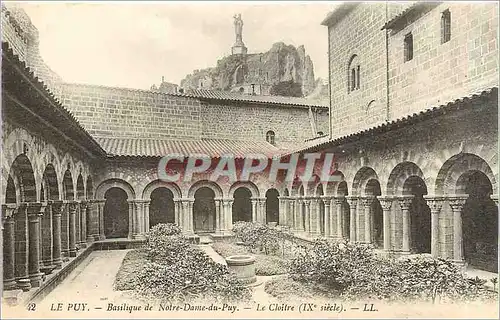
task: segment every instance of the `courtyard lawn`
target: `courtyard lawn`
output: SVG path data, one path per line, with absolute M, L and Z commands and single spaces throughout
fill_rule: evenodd
M 147 253 L 145 249 L 136 249 L 128 252 L 125 257 L 116 275 L 113 287 L 118 291 L 133 290 L 137 286 L 138 282 L 137 276 L 139 272 L 147 261 Z
M 255 265 L 256 271 L 256 275 L 261 276 L 268 276 L 284 274 L 288 272 L 287 266 L 288 264 L 288 259 L 282 257 L 277 255 L 267 255 L 263 253 L 254 253 L 250 251 L 247 247 L 242 245 L 238 245 L 232 241 L 220 241 L 212 244 L 213 249 L 224 258 L 234 255 L 246 254 L 250 254 L 256 257 Z

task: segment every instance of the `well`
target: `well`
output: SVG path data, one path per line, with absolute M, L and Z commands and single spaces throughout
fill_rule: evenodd
M 225 259 L 229 269 L 236 274 L 237 278 L 241 280 L 244 284 L 251 284 L 257 281 L 255 270 L 255 257 L 250 255 L 236 255 L 228 257 Z

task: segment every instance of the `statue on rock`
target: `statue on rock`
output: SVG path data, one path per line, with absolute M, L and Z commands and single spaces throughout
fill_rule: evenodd
M 241 17 L 241 13 L 233 16 L 234 20 L 234 24 L 235 30 L 236 39 L 235 43 L 232 48 L 232 54 L 245 54 L 247 53 L 247 49 L 244 44 L 242 40 L 242 35 L 243 21 Z

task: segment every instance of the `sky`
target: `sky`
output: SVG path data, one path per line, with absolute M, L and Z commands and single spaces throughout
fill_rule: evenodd
M 21 6 L 27 13 L 39 31 L 41 55 L 47 64 L 67 82 L 85 83 L 144 89 L 149 89 L 152 84 L 160 84 L 163 75 L 166 81 L 179 84 L 182 79 L 194 70 L 215 66 L 218 59 L 228 55 L 235 40 L 233 16 L 240 12 L 243 20 L 243 40 L 250 53 L 268 51 L 275 42 L 282 42 L 296 46 L 303 45 L 313 61 L 315 76 L 327 79 L 328 71 L 328 49 L 327 28 L 320 23 L 338 2 L 207 2 L 124 2 L 112 1 L 108 2 L 27 2 L 11 4 Z

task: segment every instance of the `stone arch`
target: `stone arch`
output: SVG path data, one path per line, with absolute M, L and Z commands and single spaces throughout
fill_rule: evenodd
M 76 197 L 78 200 L 82 200 L 85 199 L 85 190 L 83 177 L 80 173 L 77 178 L 76 191 Z
M 286 196 L 290 196 L 290 192 L 289 192 L 288 188 L 285 188 L 283 191 L 283 196 L 288 197 Z
M 364 195 L 367 189 L 366 188 L 368 182 L 373 179 L 379 181 L 378 175 L 376 173 L 371 167 L 365 167 L 367 166 L 360 168 L 357 172 L 354 177 L 352 188 L 352 194 L 355 195 Z
M 56 148 L 51 144 L 46 144 L 43 149 L 39 157 L 42 170 L 46 170 L 45 169 L 49 163 L 50 164 L 54 167 L 57 177 L 58 181 L 62 179 L 61 170 L 61 160 L 59 156 L 59 154 Z
M 459 178 L 464 174 L 468 172 L 477 171 L 484 173 L 489 179 L 493 189 L 493 193 L 496 194 L 497 190 L 497 185 L 496 178 L 487 162 L 482 158 L 474 154 L 468 153 L 461 153 L 453 156 L 445 162 L 439 171 L 435 183 L 435 192 L 437 195 L 450 194 L 459 194 L 464 192 L 465 190 L 464 180 Z
M 313 174 L 310 179 L 306 184 L 306 195 L 314 195 L 318 184 L 322 184 L 322 183 L 319 176 L 317 174 Z
M 350 58 L 347 65 L 346 64 L 347 70 L 346 68 L 347 78 L 347 83 L 348 93 L 358 89 L 360 88 L 360 61 L 359 57 L 355 54 L 353 54 Z
M 75 188 L 71 171 L 69 169 L 64 172 L 64 173 L 62 181 L 61 180 L 62 186 L 62 195 L 64 200 L 75 200 Z
M 196 191 L 202 187 L 206 187 L 210 189 L 214 192 L 216 199 L 217 197 L 222 198 L 223 196 L 223 192 L 220 186 L 215 182 L 210 181 L 206 180 L 202 180 L 193 184 L 190 188 L 188 192 L 188 197 L 193 198 Z
M 89 200 L 94 198 L 94 194 L 93 183 L 92 177 L 89 175 L 88 174 L 86 181 L 86 198 Z
M 126 193 L 127 195 L 127 199 L 131 200 L 136 199 L 135 192 L 131 185 L 127 182 L 123 180 L 117 179 L 109 179 L 100 183 L 96 190 L 96 199 L 104 199 L 104 194 L 105 196 L 106 191 L 114 187 L 123 189 Z
M 167 189 L 171 191 L 174 197 L 178 199 L 182 197 L 182 193 L 181 190 L 177 184 L 173 182 L 168 182 L 160 180 L 155 180 L 146 185 L 144 189 L 143 188 L 142 197 L 144 199 L 150 199 L 151 193 L 156 189 L 162 187 Z
M 10 167 L 10 173 L 8 177 L 11 177 L 11 186 L 15 187 L 16 193 L 17 202 L 35 202 L 41 197 L 37 192 L 37 181 L 35 181 L 35 176 L 33 167 L 32 163 L 29 159 L 25 154 L 20 154 L 15 158 Z M 4 183 L 8 184 L 8 180 Z
M 60 200 L 59 189 L 59 182 L 57 175 L 57 171 L 53 165 L 49 163 L 46 167 L 43 174 L 42 183 L 42 188 L 43 192 L 41 192 L 41 200 Z
M 337 194 L 337 190 L 340 183 L 343 182 L 345 183 L 345 179 L 344 175 L 341 171 L 337 170 L 333 173 L 332 177 L 334 175 L 335 179 L 334 181 L 330 181 L 325 184 L 325 195 L 335 195 Z
M 280 207 L 279 198 L 280 194 L 278 190 L 275 188 L 270 188 L 266 191 L 265 195 L 266 199 L 266 220 L 268 223 L 271 222 L 275 222 L 279 224 L 280 222 L 279 215 Z
M 20 201 L 20 196 L 19 189 L 16 185 L 14 178 L 10 175 L 9 174 L 8 179 L 6 185 L 5 192 L 4 203 L 19 203 Z
M 257 186 L 253 183 L 249 181 L 245 181 L 247 182 L 235 182 L 229 189 L 228 194 L 229 198 L 233 198 L 234 197 L 234 193 L 238 188 L 243 187 L 247 188 L 251 193 L 253 198 L 254 197 L 256 198 L 261 196 Z
M 402 195 L 404 187 L 405 181 L 409 178 L 413 176 L 420 177 L 423 181 L 427 181 L 426 180 L 422 171 L 415 163 L 407 161 L 400 163 L 393 169 L 388 178 L 387 187 L 386 191 L 387 195 Z

